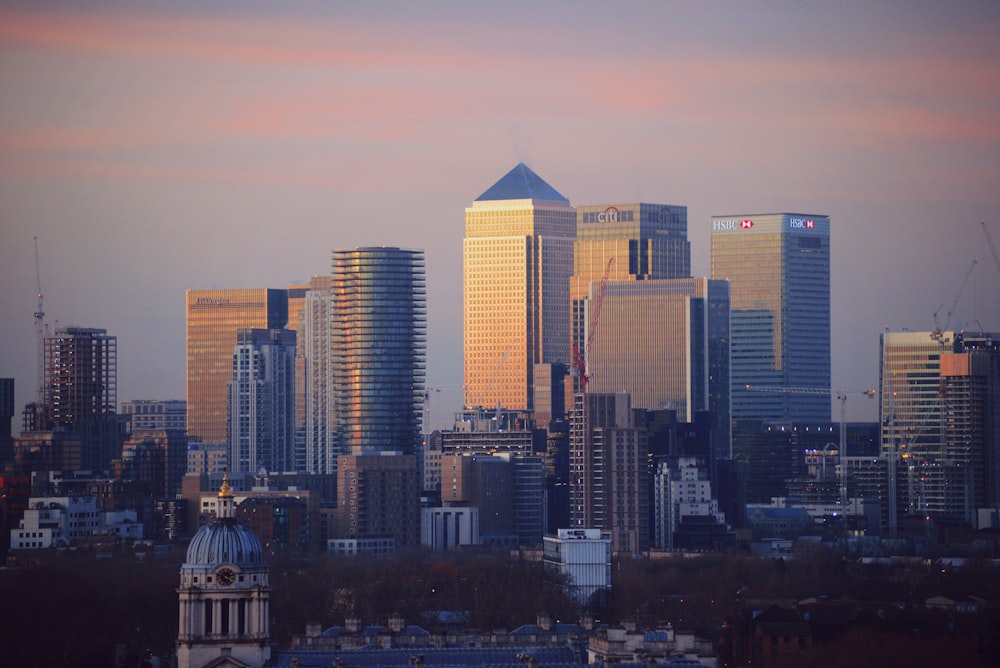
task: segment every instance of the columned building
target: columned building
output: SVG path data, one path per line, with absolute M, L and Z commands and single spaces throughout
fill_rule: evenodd
M 219 492 L 219 513 L 215 520 L 199 529 L 189 544 L 185 561 L 180 570 L 179 603 L 179 630 L 177 642 L 177 668 L 261 668 L 270 660 L 269 607 L 269 571 L 260 541 L 252 531 L 238 522 L 235 516 L 235 499 L 226 479 Z
M 464 330 L 464 379 L 468 404 L 519 410 L 532 410 L 535 364 L 570 363 L 570 326 L 569 280 L 573 272 L 573 243 L 576 232 L 576 213 L 567 199 L 521 162 L 475 200 L 467 210 L 463 248 Z
M 712 218 L 711 249 L 711 278 L 730 281 L 732 420 L 777 420 L 797 423 L 831 420 L 830 227 L 829 216 L 793 213 L 717 216 Z M 800 388 L 820 391 L 811 393 L 797 393 Z

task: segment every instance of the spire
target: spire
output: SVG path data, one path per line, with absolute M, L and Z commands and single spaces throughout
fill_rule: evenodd
M 232 498 L 233 496 L 232 490 L 228 483 L 228 472 L 224 467 L 224 474 L 223 481 L 221 485 L 220 490 L 218 494 L 219 498 Z
M 223 520 L 235 518 L 235 507 L 233 491 L 228 482 L 228 472 L 224 467 L 224 477 L 218 494 L 219 502 L 219 509 L 218 518 Z

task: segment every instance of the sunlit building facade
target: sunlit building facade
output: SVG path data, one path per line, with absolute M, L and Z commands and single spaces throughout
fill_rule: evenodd
M 693 422 L 697 412 L 712 411 L 714 420 L 715 444 L 713 449 L 720 458 L 730 454 L 729 282 L 698 278 L 680 279 L 607 281 L 602 287 L 592 282 L 588 310 L 594 310 L 598 290 L 603 291 L 601 310 L 586 358 L 589 391 L 604 393 L 626 392 L 630 395 L 634 408 L 675 410 L 681 422 Z
M 533 372 L 536 364 L 570 362 L 569 282 L 573 269 L 573 243 L 576 231 L 576 213 L 568 200 L 521 162 L 466 208 L 466 228 L 463 246 L 464 330 L 464 377 L 467 401 L 475 405 L 521 410 L 533 408 Z
M 393 451 L 414 454 L 421 439 L 420 432 L 425 373 L 426 339 L 426 295 L 423 251 L 385 247 L 333 251 L 331 361 L 339 439 L 344 452 Z
M 830 220 L 828 216 L 793 213 L 717 216 L 712 218 L 711 247 L 711 278 L 730 281 L 732 419 L 779 420 L 801 422 L 830 420 L 831 355 L 830 326 Z M 796 388 L 817 389 L 818 393 L 795 393 Z
M 574 250 L 574 272 L 570 284 L 572 361 L 581 367 L 590 330 L 585 306 L 591 295 L 591 283 L 597 283 L 596 294 L 600 294 L 600 285 L 606 281 L 640 281 L 658 279 L 686 278 L 690 276 L 690 243 L 687 238 L 687 206 L 644 203 L 612 204 L 581 205 L 576 207 L 577 223 Z M 574 391 L 580 391 L 579 367 L 574 382 Z
M 225 289 L 221 290 L 188 290 L 186 294 L 186 356 L 187 427 L 189 436 L 211 443 L 227 442 L 228 383 L 232 378 L 232 357 L 238 331 L 242 329 L 276 329 L 285 327 L 288 319 L 288 292 L 282 289 Z

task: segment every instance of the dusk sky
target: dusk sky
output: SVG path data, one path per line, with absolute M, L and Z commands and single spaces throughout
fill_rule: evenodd
M 428 385 L 434 388 L 430 426 L 447 427 L 462 398 L 462 245 L 465 207 L 521 160 L 575 204 L 636 201 L 687 205 L 694 276 L 710 274 L 710 216 L 791 211 L 831 215 L 833 385 L 847 390 L 876 387 L 880 331 L 933 330 L 935 310 L 943 320 L 974 258 L 978 258 L 950 326 L 1000 332 L 1000 271 L 986 243 L 982 218 L 1000 244 L 1000 2 L 878 2 L 254 2 L 0 2 L 0 377 L 16 378 L 18 411 L 35 395 L 35 285 L 33 236 L 38 236 L 47 323 L 105 328 L 118 338 L 118 399 L 179 399 L 185 396 L 185 289 L 283 287 L 329 271 L 331 249 L 383 244 L 426 250 L 428 296 Z M 875 401 L 848 399 L 849 419 L 876 419 Z

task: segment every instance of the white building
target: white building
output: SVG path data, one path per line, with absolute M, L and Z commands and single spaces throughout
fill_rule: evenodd
M 675 549 L 675 534 L 678 530 L 683 518 L 709 518 L 719 524 L 725 524 L 725 515 L 720 511 L 718 502 L 713 496 L 707 469 L 699 465 L 698 457 L 680 457 L 672 469 L 666 462 L 661 463 L 655 474 L 655 546 L 664 549 Z
M 602 589 L 611 589 L 611 550 L 612 544 L 610 532 L 586 528 L 588 529 L 559 529 L 556 536 L 548 535 L 544 537 L 544 554 L 543 559 L 546 569 L 559 573 L 565 580 L 568 594 L 579 604 L 586 604 L 595 593 Z
M 479 524 L 479 507 L 434 507 L 422 509 L 421 531 L 422 529 L 421 543 L 437 551 L 444 551 L 454 547 L 481 544 L 481 540 Z
M 98 510 L 95 496 L 65 496 L 60 497 L 34 497 L 29 500 L 29 505 L 17 528 L 11 530 L 11 540 L 10 549 L 41 549 L 57 546 L 62 546 L 100 534 L 115 535 L 132 541 L 143 538 L 142 528 L 135 511 L 121 511 L 107 512 Z

